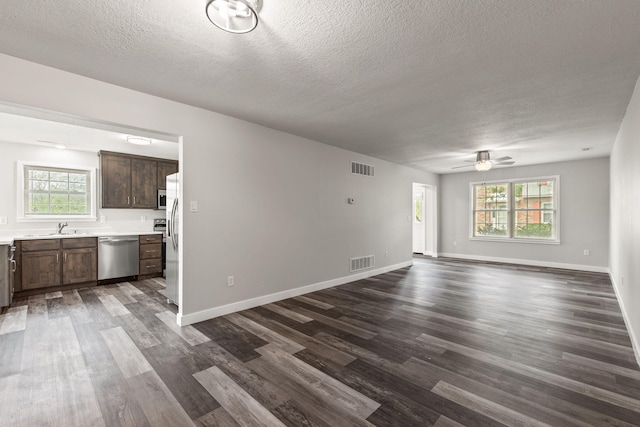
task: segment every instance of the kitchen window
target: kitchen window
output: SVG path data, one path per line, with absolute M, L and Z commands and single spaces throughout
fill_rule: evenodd
M 480 240 L 511 241 L 546 243 L 559 243 L 558 218 L 558 190 L 559 176 L 545 178 L 537 178 L 476 183 L 471 183 L 471 199 L 472 213 L 470 238 Z
M 96 216 L 95 189 L 95 170 L 91 168 L 18 162 L 18 169 L 19 194 L 18 201 L 18 220 L 25 221 L 65 220 L 95 220 Z

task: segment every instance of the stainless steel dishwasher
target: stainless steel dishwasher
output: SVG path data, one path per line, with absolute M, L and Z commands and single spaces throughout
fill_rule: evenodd
M 139 275 L 139 235 L 128 235 L 124 236 L 98 237 L 98 281 L 135 276 Z

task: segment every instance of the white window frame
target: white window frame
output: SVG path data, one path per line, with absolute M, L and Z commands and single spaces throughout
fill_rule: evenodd
M 513 243 L 550 244 L 560 244 L 560 206 L 559 202 L 560 198 L 560 175 L 550 175 L 552 176 L 531 177 L 472 182 L 470 184 L 469 198 L 470 202 L 469 229 L 469 240 L 478 241 L 506 242 Z M 520 237 L 515 237 L 515 219 L 514 196 L 513 185 L 516 183 L 533 182 L 532 181 L 554 181 L 553 198 L 554 224 L 555 234 L 554 238 L 548 239 L 536 239 Z M 509 184 L 507 202 L 507 212 L 509 223 L 507 236 L 474 236 L 474 188 L 476 185 L 489 184 L 501 184 Z
M 84 166 L 60 164 L 52 164 L 39 162 L 19 161 L 17 163 L 17 216 L 16 220 L 19 222 L 42 222 L 58 220 L 73 221 L 96 221 L 97 217 L 97 205 L 96 201 L 97 197 L 96 169 Z M 25 214 L 25 167 L 38 168 L 48 168 L 65 169 L 79 171 L 84 171 L 90 173 L 89 198 L 89 213 L 84 215 L 33 215 Z

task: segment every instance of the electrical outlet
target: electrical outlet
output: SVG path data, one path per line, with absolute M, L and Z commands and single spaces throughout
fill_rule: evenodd
M 6 225 L 7 223 L 7 219 L 8 221 L 7 217 L 0 217 L 0 225 Z
M 142 215 L 144 216 L 141 216 L 141 222 L 145 222 L 146 220 L 146 216 Z
M 590 251 L 589 249 L 585 249 L 583 253 L 585 257 L 586 256 L 590 256 Z
M 232 287 L 235 286 L 234 280 L 234 276 L 228 276 L 227 281 L 227 283 L 228 287 Z
M 457 241 L 453 241 L 453 246 L 456 247 L 457 245 Z
M 388 251 L 385 251 L 385 258 L 388 258 Z

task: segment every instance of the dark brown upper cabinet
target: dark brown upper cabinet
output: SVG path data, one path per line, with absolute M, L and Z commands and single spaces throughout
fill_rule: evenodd
M 174 173 L 178 172 L 178 162 L 174 161 L 157 161 L 158 173 L 158 189 L 162 190 L 166 190 L 166 177 Z
M 132 158 L 132 207 L 139 208 L 152 209 L 157 208 L 157 194 L 158 190 L 157 171 L 157 161 L 138 158 Z
M 153 209 L 157 208 L 157 195 L 159 189 L 165 189 L 165 176 L 178 171 L 178 162 L 170 160 L 101 151 L 100 156 L 101 194 L 102 208 L 126 208 Z
M 131 208 L 132 185 L 131 176 L 131 158 L 125 156 L 106 153 L 100 153 L 101 177 L 102 208 Z

